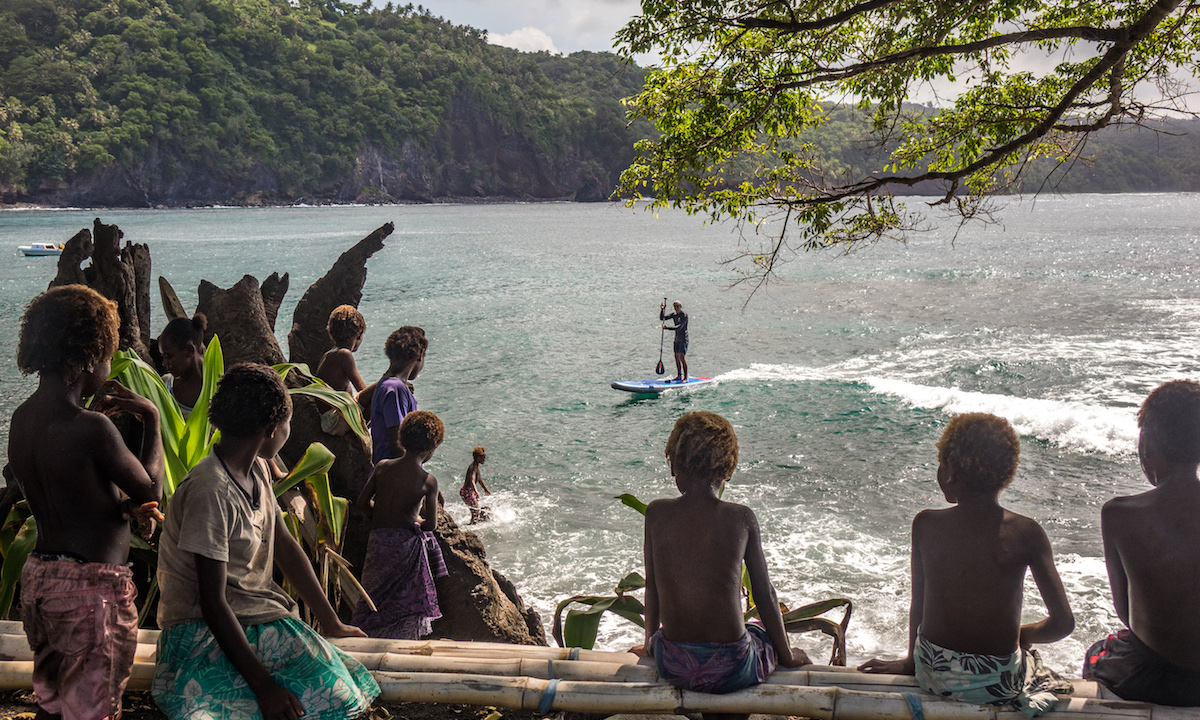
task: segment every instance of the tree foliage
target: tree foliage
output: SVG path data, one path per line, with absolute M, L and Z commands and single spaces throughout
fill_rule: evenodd
M 1104 127 L 1141 124 L 1182 111 L 1179 68 L 1192 68 L 1200 36 L 1198 4 L 1181 0 L 954 0 L 642 0 L 643 11 L 617 35 L 625 54 L 658 53 L 662 64 L 649 74 L 644 90 L 630 101 L 630 117 L 652 120 L 662 136 L 638 143 L 638 158 L 622 177 L 622 193 L 652 195 L 658 205 L 674 204 L 715 219 L 736 218 L 752 225 L 775 213 L 785 217 L 763 247 L 744 250 L 746 277 L 763 281 L 790 251 L 829 247 L 846 250 L 887 237 L 900 237 L 920 223 L 921 214 L 895 197 L 913 188 L 940 196 L 939 203 L 966 220 L 986 213 L 988 196 L 1011 189 L 1035 166 L 1043 172 L 1078 157 L 1091 134 Z M 831 120 L 831 101 L 856 106 L 870 139 L 860 150 L 861 166 L 829 155 L 812 137 Z M 911 101 L 949 90 L 956 96 L 935 108 L 913 107 Z M 751 180 L 741 180 L 738 165 L 754 167 Z
M 567 58 L 520 52 L 488 44 L 485 32 L 447 22 L 412 4 L 375 6 L 323 0 L 0 0 L 0 190 L 11 194 L 85 180 L 117 169 L 147 187 L 185 186 L 201 173 L 215 178 L 245 178 L 284 198 L 325 194 L 353 171 L 360 152 L 369 145 L 395 155 L 410 140 L 444 153 L 446 148 L 432 147 L 455 99 L 466 99 L 485 118 L 522 137 L 552 159 L 572 153 L 617 172 L 631 161 L 633 141 L 619 99 L 641 87 L 640 70 L 628 71 L 612 53 L 578 53 Z

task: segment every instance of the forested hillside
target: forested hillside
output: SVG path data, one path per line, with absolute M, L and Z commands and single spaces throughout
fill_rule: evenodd
M 607 53 L 578 53 L 568 57 L 524 53 L 488 44 L 480 31 L 451 24 L 411 5 L 374 8 L 323 0 L 0 0 L 0 200 L 50 203 L 131 205 L 312 200 L 416 200 L 460 196 L 603 199 L 631 158 L 636 129 L 627 128 L 619 99 L 636 92 L 643 73 Z
M 320 0 L 0 0 L 0 203 L 125 206 L 342 201 L 387 202 L 470 197 L 599 200 L 607 198 L 633 155 L 633 143 L 652 131 L 644 122 L 627 127 L 621 100 L 639 91 L 645 72 L 610 53 L 530 54 L 488 44 L 482 31 L 452 24 L 412 5 L 375 7 Z M 1062 191 L 1200 191 L 1200 131 L 1200 124 L 1191 121 L 1168 128 L 1169 133 L 1104 131 L 1089 144 L 1085 154 L 1092 158 L 1044 186 Z M 866 172 L 863 115 L 851 106 L 829 107 L 826 125 L 786 144 L 785 150 L 809 142 L 819 151 L 823 173 L 857 175 Z M 723 174 L 730 184 L 755 177 L 753 163 L 747 160 Z M 1052 167 L 1046 163 L 1026 176 L 1025 190 L 1037 190 Z

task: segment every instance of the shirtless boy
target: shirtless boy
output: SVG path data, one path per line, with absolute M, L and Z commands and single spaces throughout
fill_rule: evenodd
M 361 345 L 366 327 L 364 318 L 353 305 L 340 305 L 332 311 L 327 321 L 327 331 L 335 346 L 323 355 L 315 374 L 333 389 L 354 394 L 367 387 L 357 368 L 353 355 Z
M 478 487 L 490 496 L 491 492 L 483 481 L 480 469 L 481 465 L 486 461 L 486 449 L 482 446 L 477 446 L 472 450 L 473 460 L 466 472 L 463 485 L 458 493 L 472 513 L 468 524 L 476 524 L 480 521 L 490 519 L 490 508 L 479 505 L 480 494 Z
M 371 525 L 362 583 L 379 610 L 372 612 L 364 601 L 360 601 L 354 611 L 354 623 L 372 637 L 403 639 L 418 639 L 430 633 L 432 620 L 441 617 L 433 578 L 447 575 L 440 548 L 432 531 L 436 528 L 439 493 L 437 479 L 423 468 L 444 438 L 444 427 L 437 415 L 424 411 L 414 411 L 405 417 L 398 434 L 404 452 L 400 458 L 381 461 L 376 466 L 356 504 L 365 510 L 374 499 Z
M 790 668 L 809 663 L 806 653 L 789 645 L 775 592 L 770 582 L 755 515 L 749 508 L 720 500 L 717 493 L 735 470 L 739 444 L 730 422 L 717 414 L 701 411 L 686 414 L 677 421 L 667 443 L 665 453 L 681 497 L 653 501 L 646 510 L 644 549 L 646 586 L 645 645 L 633 651 L 654 656 L 661 677 L 679 687 L 702 692 L 728 693 L 765 681 L 777 663 Z M 747 569 L 763 624 L 744 624 L 741 603 L 743 562 Z
M 1035 521 L 1002 508 L 998 496 L 1014 479 L 1019 459 L 1019 438 L 1005 419 L 984 413 L 969 413 L 952 418 L 938 441 L 937 482 L 951 508 L 920 511 L 912 521 L 912 580 L 908 655 L 901 660 L 885 661 L 873 659 L 858 668 L 866 672 L 914 674 L 923 690 L 975 704 L 1014 704 L 1031 718 L 1053 707 L 1056 692 L 1071 692 L 1071 684 L 1044 668 L 1030 645 L 1057 641 L 1071 633 L 1075 623 L 1045 532 Z M 1030 570 L 1048 611 L 1048 617 L 1035 623 L 1020 624 L 1025 571 Z
M 1086 654 L 1082 677 L 1096 679 L 1121 698 L 1178 706 L 1200 706 L 1200 481 L 1196 475 L 1200 459 L 1200 383 L 1179 379 L 1160 386 L 1147 397 L 1137 414 L 1140 431 L 1138 451 L 1142 469 L 1153 489 L 1138 495 L 1114 498 L 1104 505 L 1101 516 L 1104 551 L 1116 613 L 1127 628 L 1093 645 Z
M 17 359 L 23 373 L 39 372 L 38 390 L 13 413 L 8 450 L 10 464 L 37 523 L 38 541 L 22 572 L 21 615 L 34 658 L 32 681 L 39 703 L 38 718 L 115 717 L 120 711 L 121 696 L 131 672 L 137 640 L 136 590 L 127 563 L 131 536 L 127 517 L 161 520 L 158 509 L 164 470 L 158 411 L 150 401 L 107 379 L 118 338 L 117 306 L 86 286 L 70 285 L 51 289 L 33 299 L 22 320 Z M 140 456 L 132 454 L 105 413 L 124 410 L 139 418 L 143 427 Z M 107 393 L 94 411 L 84 409 L 82 401 L 105 386 Z

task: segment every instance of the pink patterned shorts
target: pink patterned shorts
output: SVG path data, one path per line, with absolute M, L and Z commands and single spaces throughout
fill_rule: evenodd
M 105 563 L 81 563 L 68 559 L 43 559 L 30 555 L 22 571 L 21 615 L 29 644 L 34 653 L 33 686 L 41 708 L 50 714 L 61 714 L 64 720 L 116 720 L 120 715 L 122 694 L 130 676 L 137 644 L 137 612 L 134 602 L 137 594 L 129 568 Z

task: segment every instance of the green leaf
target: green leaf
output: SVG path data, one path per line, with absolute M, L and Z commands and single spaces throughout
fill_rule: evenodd
M 575 647 L 590 649 L 594 647 L 598 632 L 599 623 L 603 614 L 618 598 L 602 598 L 585 610 L 569 610 L 563 624 L 563 637 L 566 647 Z
M 277 498 L 302 481 L 314 475 L 327 473 L 335 459 L 334 454 L 322 444 L 314 442 L 310 444 L 301 458 L 284 479 L 275 484 L 274 493 Z
M 622 594 L 644 588 L 646 583 L 644 577 L 639 573 L 635 571 L 628 574 L 620 580 L 615 589 L 618 594 Z
M 321 382 L 316 382 L 305 387 L 288 389 L 290 393 L 297 395 L 305 395 L 313 397 L 327 403 L 340 412 L 351 429 L 361 437 L 365 438 L 369 436 L 369 431 L 362 417 L 360 408 L 354 397 L 347 392 L 334 390 Z
M 646 512 L 647 505 L 639 500 L 634 495 L 627 493 L 613 497 L 616 499 L 620 500 L 623 504 L 636 510 L 644 516 Z
M 36 519 L 31 515 L 26 520 L 22 528 L 4 556 L 3 564 L 0 568 L 0 617 L 6 617 L 12 604 L 15 588 L 20 579 L 21 573 L 28 556 L 35 546 L 38 539 Z

